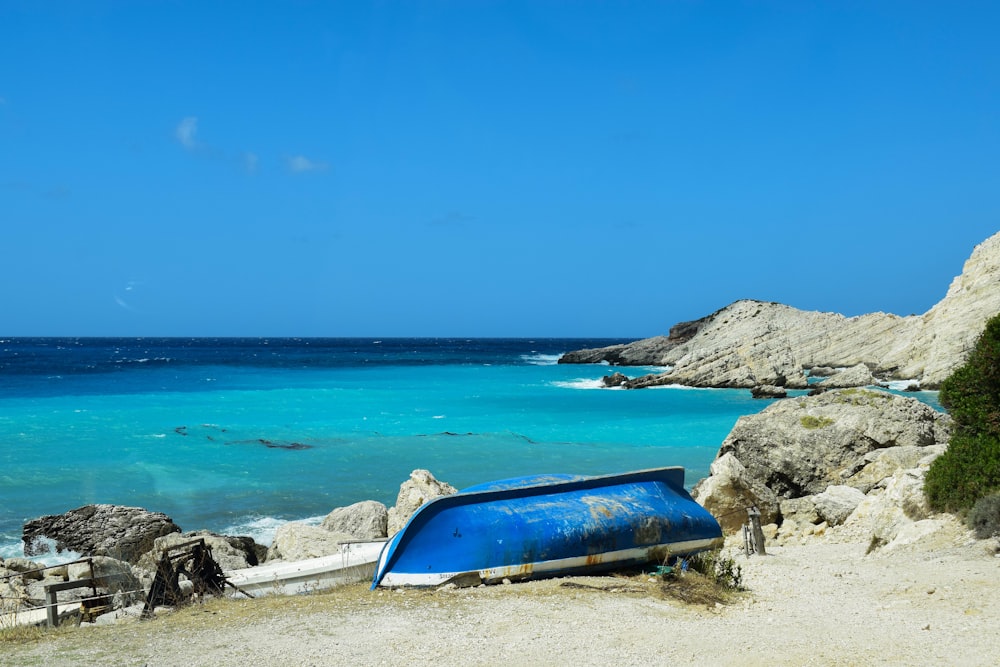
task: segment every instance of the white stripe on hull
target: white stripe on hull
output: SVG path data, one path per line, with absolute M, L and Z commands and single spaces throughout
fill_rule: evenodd
M 585 571 L 590 568 L 613 569 L 614 564 L 651 562 L 651 554 L 658 551 L 670 555 L 681 555 L 697 551 L 722 547 L 722 537 L 641 547 L 576 557 L 486 569 L 469 572 L 409 573 L 386 572 L 379 583 L 380 587 L 426 587 L 442 585 L 454 580 L 461 585 L 477 584 L 481 581 L 488 583 L 501 581 L 505 578 L 516 579 L 533 578 Z M 384 566 L 383 561 L 389 549 L 380 557 L 379 570 Z

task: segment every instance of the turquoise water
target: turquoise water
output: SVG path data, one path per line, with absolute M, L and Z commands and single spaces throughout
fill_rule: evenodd
M 280 522 L 321 517 L 334 508 L 370 498 L 392 505 L 400 485 L 414 468 L 428 468 L 436 477 L 460 488 L 500 478 L 537 473 L 599 474 L 670 465 L 685 466 L 688 486 L 705 476 L 718 448 L 740 415 L 761 411 L 769 402 L 750 399 L 748 391 L 669 388 L 635 391 L 597 388 L 608 366 L 556 365 L 559 353 L 600 341 L 449 341 L 412 350 L 398 340 L 399 349 L 378 358 L 370 352 L 387 346 L 385 342 L 351 340 L 298 357 L 302 344 L 274 353 L 262 362 L 257 347 L 217 352 L 173 350 L 171 340 L 153 352 L 141 345 L 110 347 L 105 361 L 66 366 L 94 350 L 65 347 L 59 362 L 25 364 L 25 357 L 41 353 L 19 348 L 8 340 L 0 409 L 0 556 L 20 555 L 20 528 L 26 520 L 92 503 L 126 504 L 165 512 L 185 530 L 203 529 L 252 535 L 266 544 Z M 130 362 L 105 367 L 117 354 Z M 633 375 L 654 369 L 630 369 Z

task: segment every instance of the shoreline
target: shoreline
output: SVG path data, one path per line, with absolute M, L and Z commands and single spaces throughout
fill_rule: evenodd
M 994 626 L 1000 615 L 997 540 L 976 541 L 956 519 L 944 517 L 941 529 L 921 541 L 866 555 L 867 546 L 848 533 L 835 531 L 786 546 L 768 545 L 768 556 L 746 557 L 726 547 L 741 568 L 746 592 L 729 605 L 706 607 L 663 598 L 645 577 L 577 577 L 466 589 L 373 591 L 360 584 L 326 594 L 194 605 L 148 622 L 128 622 L 106 627 L 70 629 L 32 643 L 6 644 L 0 664 L 83 663 L 144 664 L 159 666 L 274 664 L 367 664 L 398 665 L 437 662 L 462 665 L 516 664 L 645 665 L 649 664 L 800 665 L 938 664 L 991 665 L 1000 660 L 1000 636 Z

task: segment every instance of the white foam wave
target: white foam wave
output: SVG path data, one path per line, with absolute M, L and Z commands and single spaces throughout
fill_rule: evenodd
M 915 385 L 919 386 L 919 380 L 894 380 L 884 383 L 889 389 L 897 391 L 906 391 L 910 386 Z
M 536 353 L 534 354 L 521 355 L 521 359 L 527 363 L 533 365 L 547 366 L 550 365 L 557 365 L 562 355 L 560 354 L 553 355 L 549 354 L 542 354 Z
M 602 379 L 582 378 L 578 379 L 565 381 L 556 381 L 552 382 L 552 385 L 560 388 L 577 389 L 602 389 L 606 388 Z
M 19 558 L 27 558 L 33 562 L 46 566 L 60 565 L 81 559 L 81 554 L 77 552 L 66 550 L 57 553 L 55 541 L 49 538 L 41 538 L 37 544 L 41 547 L 43 543 L 49 550 L 45 553 L 29 556 L 25 556 L 23 549 L 23 542 L 18 539 L 14 542 L 9 535 L 4 535 L 0 545 L 0 559 Z
M 227 535 L 249 536 L 259 545 L 270 546 L 279 527 L 292 521 L 269 516 L 251 516 L 225 528 L 220 532 Z M 325 517 L 320 515 L 299 520 L 295 522 L 311 525 L 319 525 Z

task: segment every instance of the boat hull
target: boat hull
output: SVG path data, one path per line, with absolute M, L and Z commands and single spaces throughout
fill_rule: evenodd
M 655 562 L 721 546 L 723 536 L 716 520 L 683 489 L 683 468 L 663 468 L 598 477 L 550 475 L 500 481 L 471 488 L 454 495 L 438 498 L 422 506 L 386 545 L 379 558 L 372 586 L 436 586 L 451 582 L 464 585 L 597 572 Z

